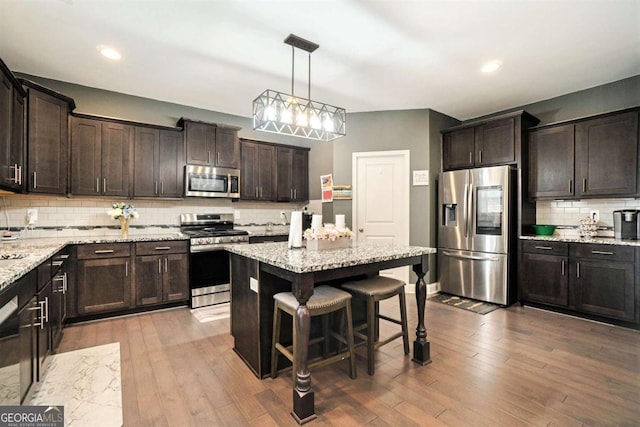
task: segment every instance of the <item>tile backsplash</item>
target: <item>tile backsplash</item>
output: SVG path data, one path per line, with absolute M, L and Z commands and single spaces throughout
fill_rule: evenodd
M 578 221 L 589 216 L 591 211 L 598 210 L 600 219 L 599 224 L 600 228 L 598 232 L 598 236 L 613 236 L 613 211 L 623 209 L 640 209 L 640 200 L 632 199 L 583 199 L 585 200 L 563 201 L 538 201 L 536 204 L 536 223 L 541 224 L 549 224 L 559 226 L 554 233 L 565 236 L 579 236 Z
M 118 234 L 119 223 L 108 216 L 107 211 L 114 202 L 124 201 L 134 205 L 139 214 L 139 218 L 131 222 L 131 233 L 157 233 L 159 229 L 165 232 L 179 230 L 179 216 L 183 213 L 234 213 L 240 216 L 235 219 L 236 225 L 263 225 L 267 223 L 282 224 L 280 212 L 284 211 L 289 222 L 291 211 L 302 209 L 305 205 L 289 203 L 247 202 L 243 201 L 235 202 L 225 199 L 205 199 L 197 198 L 171 201 L 161 200 L 85 199 L 58 197 L 11 195 L 5 195 L 0 198 L 0 230 L 23 231 L 33 238 L 42 237 L 89 235 L 101 235 Z M 38 209 L 38 218 L 36 225 L 25 230 L 27 223 L 27 209 Z M 309 205 L 310 212 L 314 204 L 313 200 Z

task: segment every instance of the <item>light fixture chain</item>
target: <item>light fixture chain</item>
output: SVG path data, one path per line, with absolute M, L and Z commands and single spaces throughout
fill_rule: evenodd
M 291 88 L 291 92 L 292 98 L 294 95 L 294 83 L 295 63 L 295 48 L 296 47 L 292 46 L 292 77 Z
M 308 97 L 309 101 L 311 100 L 310 91 L 311 83 L 311 54 L 309 51 L 308 56 Z

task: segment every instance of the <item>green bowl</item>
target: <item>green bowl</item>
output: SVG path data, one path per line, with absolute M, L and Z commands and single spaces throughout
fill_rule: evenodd
M 534 229 L 535 229 L 536 235 L 545 236 L 549 236 L 553 234 L 557 226 L 553 225 L 533 225 Z

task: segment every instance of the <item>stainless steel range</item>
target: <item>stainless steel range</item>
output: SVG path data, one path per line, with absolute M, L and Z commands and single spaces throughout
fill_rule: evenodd
M 228 254 L 224 249 L 224 244 L 235 243 L 249 243 L 248 231 L 234 229 L 233 214 L 182 214 L 180 218 L 181 232 L 190 237 L 190 246 L 189 267 L 190 273 L 191 307 L 194 308 L 230 302 L 230 285 L 229 258 Z

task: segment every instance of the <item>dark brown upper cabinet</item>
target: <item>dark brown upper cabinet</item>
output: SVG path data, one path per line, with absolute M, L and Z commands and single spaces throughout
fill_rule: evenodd
M 26 94 L 11 72 L 0 59 L 0 188 L 12 191 L 21 192 L 25 191 L 24 175 L 27 171 L 24 167 L 25 161 L 24 138 L 24 98 Z
M 241 198 L 244 200 L 256 200 L 273 201 L 275 198 L 275 146 L 253 141 L 241 140 Z
M 127 198 L 130 194 L 129 190 L 130 160 L 132 147 L 133 127 L 124 124 L 90 118 L 71 116 L 71 156 L 72 160 L 71 177 L 71 193 L 75 195 L 108 196 L 122 196 Z
M 522 163 L 521 144 L 523 130 L 538 123 L 538 119 L 523 111 L 518 111 L 487 119 L 477 120 L 447 129 L 442 131 L 442 167 L 443 171 L 459 169 L 509 164 L 518 164 Z
M 68 115 L 75 107 L 74 100 L 28 80 L 20 79 L 27 93 L 26 137 L 27 143 L 28 191 L 32 193 L 57 194 L 67 194 L 68 160 Z
M 639 187 L 638 178 L 638 158 L 639 154 L 638 145 L 638 112 L 634 111 L 598 118 L 577 123 L 575 128 L 577 181 L 576 192 L 576 197 L 607 196 L 615 195 L 626 196 L 634 196 L 638 194 Z
M 238 169 L 240 166 L 240 143 L 237 133 L 240 128 L 231 126 L 222 126 L 214 124 L 182 118 L 177 124 L 184 128 L 185 147 L 186 154 L 185 158 L 187 164 Z
M 530 165 L 529 184 L 530 194 L 535 198 L 569 198 L 574 196 L 575 183 L 574 178 L 574 127 L 572 124 L 533 131 L 529 133 L 529 157 Z
M 137 126 L 135 130 L 134 147 L 134 172 L 133 197 L 147 197 L 180 198 L 183 192 L 184 143 L 182 132 L 175 130 L 166 130 Z
M 276 201 L 281 202 L 303 202 L 307 201 L 309 196 L 308 173 L 308 148 L 300 148 L 276 147 Z
M 529 181 L 529 194 L 532 199 L 559 199 L 611 197 L 634 197 L 640 195 L 640 176 L 638 172 L 639 158 L 638 109 L 632 109 L 589 118 L 531 129 L 529 137 L 530 164 Z

